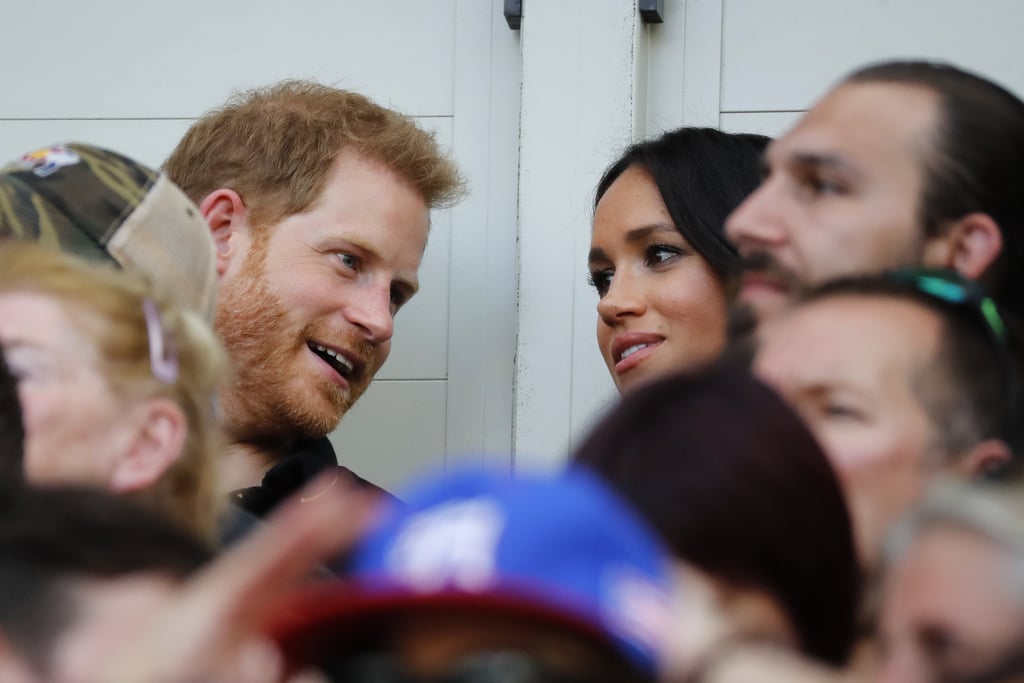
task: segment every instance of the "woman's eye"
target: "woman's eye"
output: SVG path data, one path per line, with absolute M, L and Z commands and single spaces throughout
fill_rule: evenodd
M 596 271 L 591 271 L 588 277 L 588 284 L 596 290 L 600 297 L 604 297 L 610 286 L 612 275 L 612 271 L 606 270 L 600 270 Z
M 682 251 L 680 248 L 667 245 L 654 245 L 647 250 L 647 259 L 648 265 L 656 265 L 665 263 L 681 255 Z

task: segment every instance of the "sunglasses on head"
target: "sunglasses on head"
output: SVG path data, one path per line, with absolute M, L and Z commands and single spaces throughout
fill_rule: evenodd
M 955 271 L 941 268 L 913 267 L 893 270 L 886 273 L 886 277 L 895 282 L 911 285 L 919 292 L 946 304 L 956 306 L 968 311 L 983 329 L 999 365 L 1003 379 L 1005 409 L 1003 417 L 1004 439 L 1016 433 L 1016 409 L 1019 404 L 1019 382 L 1011 350 L 1008 327 L 995 302 L 980 284 L 965 277 Z

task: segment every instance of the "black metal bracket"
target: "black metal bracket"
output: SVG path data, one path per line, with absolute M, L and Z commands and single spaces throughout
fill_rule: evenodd
M 639 0 L 638 7 L 640 16 L 643 22 L 648 24 L 663 23 L 664 4 L 664 0 Z M 506 0 L 506 9 L 508 6 L 508 0 Z
M 523 0 L 504 0 L 504 16 L 510 30 L 520 30 L 522 17 L 522 6 Z

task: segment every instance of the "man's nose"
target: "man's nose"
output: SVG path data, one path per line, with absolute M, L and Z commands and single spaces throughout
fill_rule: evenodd
M 787 234 L 786 225 L 785 207 L 776 184 L 769 178 L 761 186 L 733 211 L 726 221 L 725 230 L 727 238 L 742 252 L 778 246 L 784 242 Z
M 375 286 L 360 289 L 344 309 L 345 316 L 348 321 L 365 331 L 367 339 L 374 343 L 380 343 L 388 341 L 392 338 L 394 330 L 394 316 L 391 300 L 390 286 L 374 285 Z

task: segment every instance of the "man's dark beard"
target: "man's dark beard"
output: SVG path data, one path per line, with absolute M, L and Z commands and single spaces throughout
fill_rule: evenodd
M 737 363 L 745 367 L 749 367 L 756 352 L 756 333 L 759 321 L 755 312 L 751 306 L 742 302 L 734 301 L 727 312 L 726 331 L 727 346 L 725 354 L 731 362 Z
M 781 264 L 771 253 L 764 251 L 754 251 L 741 257 L 739 268 L 740 276 L 746 273 L 755 273 L 767 280 L 783 288 L 792 295 L 798 295 L 805 287 L 799 277 L 792 271 Z

